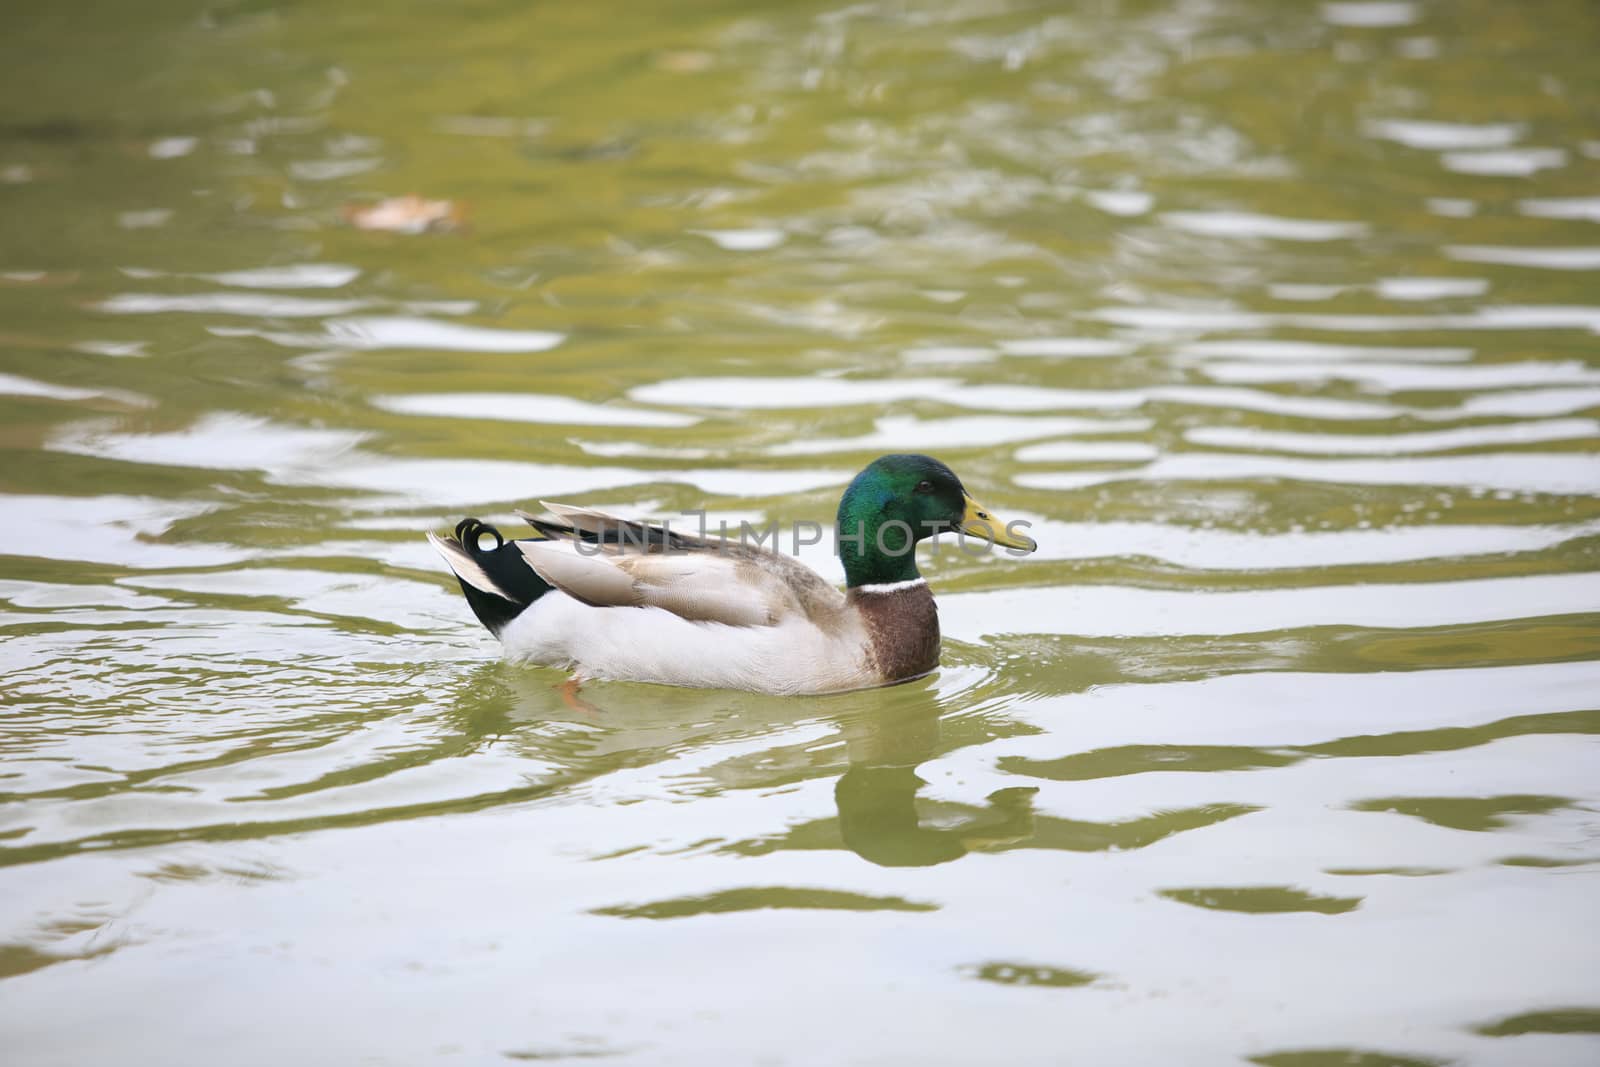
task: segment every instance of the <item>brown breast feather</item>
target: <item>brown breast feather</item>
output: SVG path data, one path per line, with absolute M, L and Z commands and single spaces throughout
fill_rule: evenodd
M 899 681 L 927 673 L 938 666 L 940 651 L 940 633 L 936 606 L 930 589 L 923 583 L 913 586 L 880 593 L 852 589 L 849 594 L 850 603 L 860 612 L 869 638 L 869 654 L 873 667 L 885 682 Z

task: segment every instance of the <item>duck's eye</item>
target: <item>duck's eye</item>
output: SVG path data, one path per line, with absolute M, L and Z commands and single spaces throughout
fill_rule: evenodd
M 915 491 L 919 493 L 928 493 L 932 492 L 934 487 L 932 482 L 928 480 L 924 480 L 916 484 Z

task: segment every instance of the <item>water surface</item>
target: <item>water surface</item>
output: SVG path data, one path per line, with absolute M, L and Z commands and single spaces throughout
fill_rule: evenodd
M 466 1063 L 603 1058 L 619 1063 L 1586 1064 L 1600 1056 L 1600 816 L 1600 130 L 1594 5 L 1427 2 L 944 3 L 309 5 L 168 0 L 70 11 L 27 1 L 0 42 L 0 703 L 0 1032 L 12 1063 Z M 829 520 L 843 482 L 877 453 L 935 451 L 996 511 L 1033 522 L 1035 558 L 930 556 L 947 642 L 938 676 L 884 691 L 792 700 L 625 685 L 587 686 L 588 712 L 562 703 L 557 672 L 504 666 L 419 534 L 472 514 L 513 527 L 512 509 L 546 497 L 655 517 L 704 506 L 715 521 Z M 352 226 L 361 208 L 407 194 L 451 203 L 448 228 L 396 234 Z

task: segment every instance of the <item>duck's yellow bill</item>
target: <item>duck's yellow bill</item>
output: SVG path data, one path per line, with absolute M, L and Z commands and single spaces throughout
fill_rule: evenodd
M 960 528 L 963 533 L 983 538 L 1003 547 L 1030 553 L 1038 548 L 1037 543 L 1034 539 L 1012 529 L 1015 523 L 1006 523 L 1001 521 L 969 495 L 964 497 L 965 509 Z

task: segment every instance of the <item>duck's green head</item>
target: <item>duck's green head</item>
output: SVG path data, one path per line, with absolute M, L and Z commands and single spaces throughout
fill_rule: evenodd
M 972 498 L 952 470 L 939 460 L 920 454 L 893 454 L 878 458 L 853 479 L 841 500 L 837 516 L 839 549 L 850 587 L 910 580 L 918 577 L 914 551 L 916 543 L 938 534 L 960 532 L 1021 552 L 1032 552 L 1037 546 L 1033 539 L 1015 531 Z

